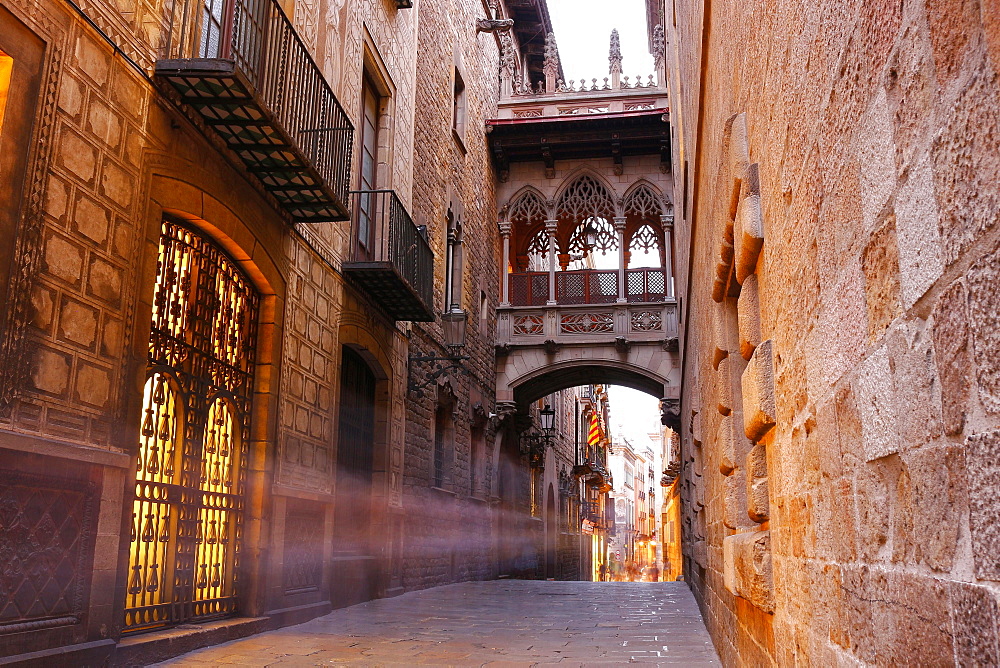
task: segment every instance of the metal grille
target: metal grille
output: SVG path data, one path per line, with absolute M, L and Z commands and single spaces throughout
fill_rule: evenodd
M 221 250 L 193 231 L 170 221 L 162 222 L 157 277 L 136 471 L 125 616 L 125 632 L 141 631 L 232 614 L 236 608 L 245 475 L 250 422 L 258 298 L 248 279 Z
M 639 269 L 627 271 L 626 282 L 629 303 L 657 302 L 665 302 L 667 298 L 665 287 L 666 275 L 664 269 Z
M 616 301 L 618 295 L 617 272 L 613 270 L 577 270 L 556 273 L 557 287 L 557 300 L 559 304 L 595 304 L 612 303 Z
M 548 272 L 526 272 L 526 273 L 509 274 L 510 288 L 510 298 L 513 306 L 538 306 L 546 304 L 548 297 Z

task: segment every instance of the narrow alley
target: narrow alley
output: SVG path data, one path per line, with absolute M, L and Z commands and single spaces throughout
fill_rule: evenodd
M 720 665 L 692 594 L 685 583 L 613 583 L 502 580 L 486 582 L 467 582 L 403 594 L 395 598 L 375 600 L 346 608 L 298 625 L 195 651 L 158 665 L 168 666 L 231 665 L 256 666 L 409 665 L 502 666 L 552 665 L 573 666 L 637 664 L 701 666 Z

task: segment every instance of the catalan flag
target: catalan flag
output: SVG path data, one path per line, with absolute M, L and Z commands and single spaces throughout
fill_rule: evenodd
M 596 412 L 592 412 L 591 415 L 588 437 L 588 445 L 595 446 L 599 446 L 602 436 Z

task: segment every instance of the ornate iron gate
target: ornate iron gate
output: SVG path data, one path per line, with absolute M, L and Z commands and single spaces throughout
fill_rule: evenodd
M 136 477 L 124 630 L 129 633 L 229 615 L 236 610 L 245 474 L 249 436 L 258 297 L 248 279 L 225 253 L 196 232 L 169 220 L 162 224 Z

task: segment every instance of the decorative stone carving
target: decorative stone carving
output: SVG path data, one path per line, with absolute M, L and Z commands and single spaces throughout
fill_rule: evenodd
M 507 32 L 514 26 L 514 19 L 478 19 L 476 25 L 477 33 L 482 32 L 492 33 Z
M 660 398 L 661 424 L 669 427 L 675 431 L 679 431 L 681 426 L 680 415 L 680 400 L 676 398 Z
M 556 92 L 556 81 L 559 75 L 560 65 L 559 55 L 554 33 L 549 32 L 546 36 L 544 51 L 544 55 L 543 72 L 545 76 L 545 92 Z
M 601 333 L 612 333 L 614 330 L 614 317 L 612 312 L 600 312 L 598 313 L 566 314 L 561 317 L 560 328 L 560 332 L 568 334 Z
M 756 275 L 751 273 L 744 281 L 737 304 L 740 347 L 741 354 L 744 359 L 749 360 L 762 339 L 760 317 L 758 282 Z
M 609 72 L 613 75 L 622 73 L 622 56 L 620 46 L 620 38 L 617 29 L 613 29 L 610 39 L 609 60 L 610 67 Z
M 654 28 L 652 42 L 652 48 L 651 52 L 654 58 L 654 65 L 658 71 L 665 65 L 665 39 L 663 25 L 657 24 Z

